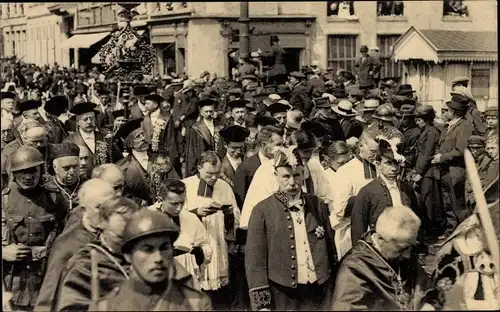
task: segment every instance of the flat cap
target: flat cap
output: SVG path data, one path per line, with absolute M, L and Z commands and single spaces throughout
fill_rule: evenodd
M 249 135 L 250 135 L 250 131 L 244 127 L 243 127 L 236 125 L 231 125 L 219 131 L 220 136 L 223 138 L 226 143 L 233 142 L 244 142 Z
M 467 142 L 468 146 L 476 146 L 478 147 L 485 146 L 486 142 L 485 144 L 486 139 L 482 136 L 476 135 L 472 135 L 468 138 Z
M 498 117 L 498 107 L 494 106 L 488 106 L 485 110 L 485 116 L 491 116 Z
M 467 77 L 465 76 L 458 76 L 454 78 L 453 78 L 451 82 L 452 86 L 454 84 L 467 83 L 471 80 Z
M 77 144 L 69 142 L 65 142 L 58 144 L 54 145 L 52 153 L 53 153 L 53 159 L 56 159 L 64 157 L 74 156 L 78 157 L 79 155 L 80 149 Z
M 71 108 L 70 113 L 74 114 L 75 115 L 80 115 L 91 112 L 96 113 L 95 110 L 95 109 L 97 105 L 93 103 L 89 102 L 83 102 L 75 105 Z

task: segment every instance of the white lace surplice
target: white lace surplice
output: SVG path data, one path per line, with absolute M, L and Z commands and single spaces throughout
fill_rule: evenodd
M 205 227 L 212 253 L 211 261 L 201 273 L 200 282 L 202 290 L 216 290 L 224 286 L 228 285 L 229 280 L 228 263 L 228 250 L 224 222 L 224 215 L 222 211 L 218 212 L 209 216 L 202 218 L 202 222 Z M 219 179 L 214 186 L 212 198 L 197 196 L 200 179 L 196 176 L 192 176 L 182 180 L 186 185 L 186 203 L 184 207 L 187 211 L 197 208 L 205 203 L 214 201 L 224 205 L 232 205 L 234 209 L 235 225 L 234 229 L 238 228 L 240 219 L 240 213 L 236 203 L 233 191 L 227 182 Z M 235 233 L 230 234 L 234 239 Z

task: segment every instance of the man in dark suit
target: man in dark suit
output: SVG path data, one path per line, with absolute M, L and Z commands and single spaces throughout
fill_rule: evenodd
M 76 115 L 77 128 L 75 132 L 68 136 L 64 141 L 74 143 L 80 146 L 86 147 L 92 154 L 95 166 L 106 163 L 113 163 L 119 160 L 123 157 L 118 147 L 113 143 L 112 139 L 105 138 L 103 134 L 96 129 L 96 104 L 88 102 L 85 102 L 74 105 L 70 112 Z
M 223 143 L 220 138 L 219 133 L 216 131 L 214 121 L 214 108 L 217 103 L 217 100 L 209 97 L 203 97 L 198 103 L 200 117 L 200 121 L 194 124 L 187 132 L 187 139 L 185 149 L 185 176 L 188 177 L 195 175 L 197 172 L 198 161 L 204 151 L 215 151 L 222 158 L 225 153 Z
M 344 133 L 338 119 L 333 118 L 332 110 L 331 108 L 332 106 L 326 97 L 322 97 L 320 98 L 316 98 L 314 101 L 317 109 L 311 121 L 315 121 L 321 124 L 326 128 L 324 138 L 325 136 L 325 142 L 341 141 L 345 141 Z
M 405 166 L 407 168 L 414 168 L 416 161 L 416 150 L 419 137 L 421 132 L 420 128 L 416 126 L 415 122 L 415 118 L 414 114 L 415 106 L 410 104 L 403 104 L 397 114 L 399 118 L 398 128 L 402 133 L 404 137 L 403 148 L 403 155 L 406 159 Z M 409 170 L 405 170 L 403 178 L 407 178 Z
M 368 230 L 376 230 L 375 227 L 378 218 L 387 207 L 398 206 L 408 206 L 419 216 L 421 215 L 416 196 L 411 185 L 403 181 L 397 180 L 401 170 L 401 166 L 405 158 L 400 153 L 402 146 L 402 138 L 393 137 L 390 141 L 386 139 L 380 139 L 375 163 L 377 168 L 378 177 L 369 183 L 361 189 L 355 199 L 351 217 L 351 238 L 353 247 L 359 241 Z
M 283 84 L 286 80 L 287 70 L 284 63 L 284 57 L 286 53 L 284 49 L 280 45 L 278 36 L 274 35 L 270 36 L 271 51 L 262 53 L 259 48 L 259 51 L 263 57 L 273 58 L 272 67 L 267 73 L 267 80 L 268 84 Z
M 454 94 L 450 102 L 444 110 L 443 115 L 444 119 L 448 121 L 448 127 L 441 135 L 438 154 L 434 155 L 432 163 L 441 165 L 441 186 L 443 190 L 443 198 L 445 205 L 447 224 L 447 228 L 445 232 L 444 238 L 452 232 L 467 216 L 465 202 L 465 181 L 466 177 L 464 157 L 464 151 L 467 146 L 467 141 L 474 131 L 474 127 L 468 120 L 464 118 L 468 108 L 469 100 L 465 96 Z
M 361 57 L 356 61 L 355 66 L 355 71 L 357 75 L 358 79 L 359 88 L 366 91 L 374 87 L 374 76 L 377 76 L 379 71 L 381 67 L 381 63 L 376 61 L 374 58 L 368 55 L 368 48 L 365 44 L 360 47 Z
M 440 172 L 439 167 L 430 163 L 439 146 L 440 131 L 434 125 L 435 111 L 431 105 L 420 105 L 414 111 L 416 124 L 421 130 L 416 146 L 415 165 L 412 175 L 412 180 L 416 190 L 420 195 L 421 210 L 426 212 L 423 222 L 422 228 L 427 239 L 434 239 L 442 235 L 446 224 L 442 203 L 439 180 L 440 180 Z
M 149 144 L 150 152 L 158 155 L 167 156 L 170 158 L 173 167 L 179 176 L 182 176 L 181 169 L 179 147 L 177 133 L 171 114 L 160 109 L 160 103 L 166 99 L 156 94 L 151 94 L 144 97 L 145 103 L 145 109 L 148 115 L 144 117 L 143 124 L 144 135 Z
M 335 272 L 334 267 L 337 261 L 335 251 L 333 234 L 330 223 L 326 204 L 315 195 L 302 193 L 301 188 L 304 178 L 304 166 L 296 149 L 286 151 L 282 150 L 274 159 L 274 166 L 276 178 L 279 185 L 278 191 L 255 206 L 248 223 L 248 238 L 245 252 L 252 257 L 245 257 L 245 264 L 252 310 L 270 309 L 281 310 L 328 310 L 331 303 L 331 294 Z
M 45 125 L 47 131 L 49 142 L 54 144 L 58 144 L 62 142 L 68 135 L 61 120 L 58 119 L 59 116 L 65 112 L 68 108 L 68 99 L 64 96 L 57 96 L 52 98 L 45 103 L 44 107 L 47 117 L 47 121 Z
M 294 71 L 295 72 L 290 73 L 290 83 L 293 87 L 292 88 L 291 94 L 289 102 L 292 107 L 301 111 L 307 119 L 309 117 L 312 111 L 313 107 L 311 88 L 305 81 L 305 76 L 303 73 Z

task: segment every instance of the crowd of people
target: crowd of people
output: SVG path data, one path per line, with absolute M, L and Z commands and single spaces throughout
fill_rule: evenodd
M 127 85 L 95 68 L 90 70 L 28 64 L 16 59 L 3 59 L 1 65 L 2 252 L 4 300 L 9 295 L 9 309 L 26 311 L 113 310 L 147 311 L 156 310 L 397 310 L 444 309 L 449 303 L 443 294 L 449 285 L 432 277 L 425 256 L 444 244 L 461 223 L 475 213 L 475 196 L 466 177 L 464 151 L 468 148 L 474 156 L 484 190 L 498 182 L 498 107 L 489 107 L 481 114 L 468 88 L 467 76 L 453 79 L 451 99 L 442 106 L 439 119 L 433 106 L 420 104 L 411 85 L 379 79 L 380 63 L 363 45 L 354 72 L 321 68 L 317 62 L 289 74 L 284 66 L 278 37 L 272 36 L 273 48 L 267 55 L 275 60 L 268 74 L 262 76 L 252 62 L 252 55 L 240 55 L 240 65 L 232 79 L 203 72 L 198 79 L 172 74 L 161 77 L 146 76 Z

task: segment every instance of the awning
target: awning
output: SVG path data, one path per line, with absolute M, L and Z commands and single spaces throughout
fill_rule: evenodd
M 497 55 L 498 51 L 497 42 L 497 32 L 475 31 L 437 30 L 420 30 L 412 26 L 394 43 L 393 50 L 393 57 L 396 61 L 416 59 L 438 63 L 446 61 L 498 61 Z
M 94 64 L 101 64 L 100 59 L 100 54 L 101 53 L 97 52 L 96 55 L 95 54 L 91 60 L 91 63 Z M 145 30 L 138 30 L 137 32 L 139 36 L 142 36 L 144 34 Z
M 105 38 L 105 37 L 111 33 L 108 32 L 100 32 L 102 33 L 82 34 L 78 34 L 71 37 L 62 43 L 61 48 L 88 48 L 94 44 Z

